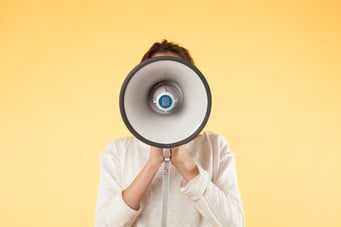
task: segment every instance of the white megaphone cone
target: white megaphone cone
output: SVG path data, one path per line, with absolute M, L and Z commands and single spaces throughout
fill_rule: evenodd
M 123 120 L 127 127 L 134 136 L 145 143 L 153 146 L 167 148 L 178 146 L 187 143 L 200 133 L 208 121 L 211 109 L 211 94 L 208 83 L 201 72 L 193 65 L 179 58 L 167 56 L 162 56 L 149 59 L 136 66 L 127 76 L 122 86 L 120 94 L 120 109 Z

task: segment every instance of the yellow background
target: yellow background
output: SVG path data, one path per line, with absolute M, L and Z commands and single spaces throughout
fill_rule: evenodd
M 199 0 L 92 1 L 13 1 L 5 0 L 0 3 L 0 190 L 0 226 L 7 227 L 39 226 L 60 227 L 93 227 L 96 196 L 99 173 L 99 155 L 110 140 L 129 134 L 120 117 L 118 106 L 118 94 L 123 79 L 154 41 L 159 41 L 165 38 L 183 45 L 191 51 L 197 65 L 208 79 L 213 95 L 213 105 L 212 114 L 206 129 L 225 135 L 236 155 L 240 186 L 248 227 L 294 227 L 341 226 L 341 141 L 341 66 L 341 31 L 340 0 L 293 1 L 203 1 Z

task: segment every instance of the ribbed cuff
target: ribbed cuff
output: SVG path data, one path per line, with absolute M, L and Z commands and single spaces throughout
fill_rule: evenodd
M 196 201 L 200 199 L 203 195 L 207 187 L 209 181 L 209 177 L 207 172 L 199 166 L 197 164 L 197 166 L 199 170 L 199 175 L 194 178 L 190 181 L 183 187 L 180 188 L 180 192 L 181 190 L 187 197 L 193 201 Z

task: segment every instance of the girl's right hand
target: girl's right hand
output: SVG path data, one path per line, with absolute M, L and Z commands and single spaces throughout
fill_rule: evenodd
M 163 149 L 158 147 L 155 147 L 151 146 L 150 149 L 150 155 L 149 160 L 150 164 L 154 165 L 159 166 L 163 163 Z

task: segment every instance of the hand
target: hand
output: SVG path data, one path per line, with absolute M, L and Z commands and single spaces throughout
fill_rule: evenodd
M 185 144 L 180 146 L 171 148 L 171 161 L 174 166 L 180 165 L 187 160 L 191 158 L 188 153 L 186 149 L 186 145 Z
M 163 162 L 163 149 L 158 147 L 155 147 L 151 146 L 150 149 L 150 154 L 148 162 L 152 165 L 156 166 L 160 166 Z
M 171 148 L 172 155 L 171 159 L 171 163 L 174 165 L 184 178 L 187 182 L 194 178 L 195 177 L 199 174 L 199 170 L 197 166 L 188 153 L 186 149 L 186 145 L 182 145 L 177 147 Z

